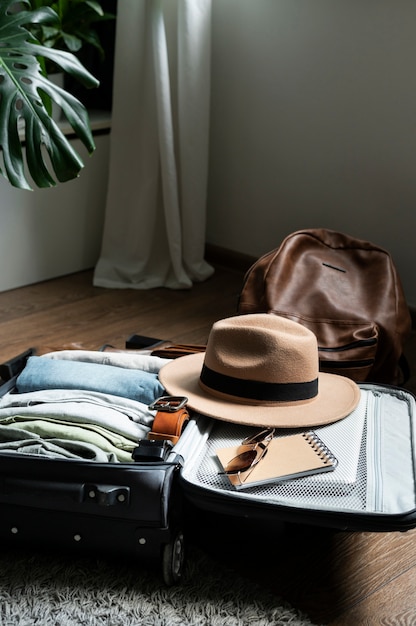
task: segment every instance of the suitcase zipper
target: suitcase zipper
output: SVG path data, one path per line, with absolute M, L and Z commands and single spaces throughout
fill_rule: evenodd
M 367 418 L 366 422 L 367 426 L 366 440 L 367 460 L 367 496 L 366 507 L 369 512 L 383 512 L 384 508 L 383 487 L 383 475 L 381 453 L 383 441 L 382 440 L 383 435 L 381 423 L 380 404 L 380 395 L 376 392 L 371 392 L 368 397 Z

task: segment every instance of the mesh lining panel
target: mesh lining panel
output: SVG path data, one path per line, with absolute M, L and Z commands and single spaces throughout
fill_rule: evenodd
M 348 417 L 333 424 L 313 429 L 339 461 L 335 471 L 278 482 L 273 482 L 236 491 L 223 473 L 216 455 L 216 449 L 238 445 L 246 437 L 258 432 L 259 428 L 246 427 L 213 420 L 201 424 L 200 435 L 189 440 L 192 456 L 185 464 L 182 476 L 187 483 L 197 488 L 206 498 L 229 494 L 236 506 L 245 500 L 253 504 L 257 503 L 310 510 L 368 514 L 413 514 L 416 506 L 416 449 L 415 397 L 404 389 L 369 384 L 361 386 L 361 397 L 358 407 Z M 302 430 L 277 430 L 275 436 L 282 437 Z
M 226 476 L 220 473 L 221 467 L 217 459 L 215 449 L 234 445 L 258 429 L 230 425 L 224 422 L 219 422 L 215 426 L 206 445 L 200 455 L 192 464 L 193 469 L 186 471 L 186 479 L 193 484 L 206 488 L 232 493 L 234 497 L 255 499 L 268 502 L 274 502 L 289 506 L 325 509 L 364 511 L 366 507 L 366 472 L 365 453 L 366 445 L 365 428 L 363 432 L 356 479 L 354 483 L 344 483 L 335 481 L 329 477 L 331 473 L 305 477 L 287 481 L 252 487 L 237 492 L 230 484 Z M 291 430 L 291 434 L 298 431 Z

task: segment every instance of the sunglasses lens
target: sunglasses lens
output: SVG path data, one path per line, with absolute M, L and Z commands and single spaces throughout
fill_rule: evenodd
M 233 458 L 227 465 L 225 468 L 226 473 L 235 473 L 242 472 L 250 468 L 257 456 L 257 451 L 253 449 L 254 450 L 249 450 L 242 453 Z

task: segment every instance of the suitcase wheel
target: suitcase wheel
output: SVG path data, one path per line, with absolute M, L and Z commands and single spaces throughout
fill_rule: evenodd
M 170 586 L 178 583 L 182 576 L 184 561 L 184 537 L 182 531 L 178 531 L 173 537 L 172 541 L 164 546 L 162 557 L 162 570 L 164 582 Z

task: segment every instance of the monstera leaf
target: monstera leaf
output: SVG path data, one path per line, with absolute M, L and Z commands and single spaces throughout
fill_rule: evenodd
M 89 88 L 98 86 L 98 82 L 84 67 L 72 53 L 43 46 L 36 42 L 28 29 L 29 24 L 53 24 L 57 16 L 50 8 L 43 8 L 33 11 L 26 10 L 27 0 L 0 0 L 0 147 L 2 158 L 0 170 L 13 186 L 30 190 L 29 176 L 37 187 L 49 187 L 77 177 L 83 166 L 83 161 L 51 116 L 51 99 L 60 106 L 75 135 L 80 139 L 90 155 L 95 148 L 90 126 L 88 112 L 80 101 L 62 88 L 55 85 L 43 74 L 41 60 L 48 59 Z

